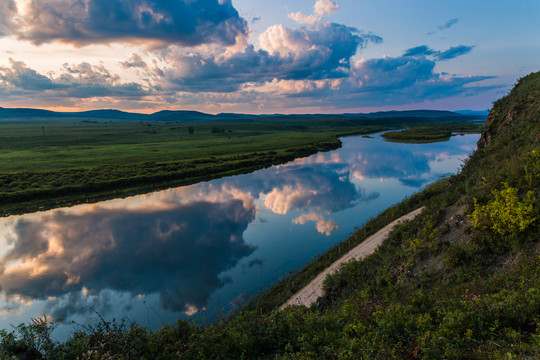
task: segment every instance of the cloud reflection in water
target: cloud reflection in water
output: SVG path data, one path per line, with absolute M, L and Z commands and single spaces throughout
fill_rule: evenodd
M 56 211 L 38 221 L 19 220 L 15 226 L 16 239 L 11 239 L 12 247 L 1 260 L 0 284 L 3 292 L 7 298 L 20 297 L 28 299 L 44 300 L 69 294 L 70 300 L 65 303 L 71 309 L 52 307 L 64 318 L 72 311 L 81 311 L 76 304 L 88 309 L 88 301 L 80 297 L 83 290 L 90 296 L 100 295 L 105 290 L 127 292 L 133 296 L 159 293 L 162 308 L 175 311 L 185 311 L 191 306 L 204 307 L 207 299 L 212 292 L 223 285 L 220 273 L 236 264 L 239 259 L 252 253 L 255 248 L 245 243 L 242 236 L 249 223 L 255 219 L 256 207 L 252 204 L 246 208 L 242 200 L 230 199 L 223 202 L 196 201 L 169 209 L 149 212 L 143 210 L 127 211 L 98 208 L 85 214 L 72 214 L 68 211 Z
M 457 157 L 467 153 L 462 147 L 451 148 L 446 144 L 417 145 L 386 143 L 375 139 L 345 140 L 343 149 L 333 152 L 320 154 L 256 172 L 180 188 L 167 190 L 130 198 L 0 220 L 0 239 L 4 242 L 0 256 L 0 288 L 4 299 L 0 313 L 6 316 L 22 311 L 34 301 L 43 301 L 45 312 L 65 319 L 89 312 L 93 308 L 104 314 L 121 310 L 129 311 L 134 299 L 154 299 L 162 309 L 175 313 L 192 313 L 197 309 L 205 308 L 216 290 L 227 287 L 228 279 L 223 275 L 240 264 L 241 274 L 265 271 L 273 266 L 269 255 L 281 252 L 279 241 L 260 244 L 256 238 L 245 239 L 245 232 L 251 222 L 270 230 L 273 214 L 290 222 L 296 230 L 303 226 L 316 229 L 325 241 L 343 225 L 343 230 L 359 225 L 346 223 L 340 215 L 360 204 L 387 198 L 388 194 L 375 191 L 381 187 L 368 188 L 371 179 L 397 179 L 394 183 L 409 189 L 419 187 L 454 169 L 446 169 Z M 396 201 L 405 196 L 403 190 L 396 189 L 397 196 Z M 225 300 L 228 305 L 244 289 Z M 265 209 L 258 221 L 254 222 L 259 212 L 258 206 Z M 259 249 L 254 246 L 272 246 L 272 251 Z

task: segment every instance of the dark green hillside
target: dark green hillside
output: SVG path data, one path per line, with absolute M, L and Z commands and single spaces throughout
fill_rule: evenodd
M 419 217 L 396 228 L 376 253 L 360 262 L 351 262 L 325 281 L 326 296 L 314 307 L 290 307 L 280 312 L 279 305 L 300 285 L 316 274 L 315 269 L 339 252 L 335 249 L 256 301 L 251 302 L 241 313 L 217 324 L 203 326 L 181 320 L 174 326 L 165 326 L 152 334 L 137 326 L 123 327 L 121 323 L 103 323 L 88 333 L 78 333 L 62 345 L 47 340 L 49 325 L 39 322 L 3 336 L 0 351 L 6 358 L 15 354 L 41 353 L 52 359 L 282 359 L 534 359 L 540 358 L 540 203 L 540 72 L 521 79 L 509 95 L 495 103 L 489 117 L 477 151 L 466 161 L 460 174 L 437 182 L 404 203 L 388 210 L 354 235 L 345 244 L 357 242 L 389 220 L 420 205 L 427 207 Z

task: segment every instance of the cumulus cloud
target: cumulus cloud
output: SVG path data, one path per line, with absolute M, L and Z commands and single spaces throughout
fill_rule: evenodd
M 254 185 L 260 189 L 254 193 L 264 193 L 264 205 L 270 210 L 278 214 L 286 214 L 295 210 L 316 210 L 320 212 L 330 213 L 350 207 L 353 201 L 359 199 L 360 195 L 352 183 L 341 180 L 339 174 L 321 166 L 303 167 L 298 165 L 276 168 L 272 182 L 261 179 L 262 183 L 258 184 L 255 179 Z
M 288 185 L 282 188 L 275 188 L 265 196 L 264 201 L 265 206 L 276 214 L 284 215 L 288 213 L 293 209 L 304 208 L 316 197 L 318 196 L 318 191 L 313 189 L 308 189 L 300 187 L 292 188 L 294 187 Z
M 362 34 L 356 29 L 335 23 L 326 23 L 315 29 L 301 28 L 288 28 L 281 25 L 271 26 L 259 36 L 260 50 L 250 45 L 243 50 L 226 57 L 219 57 L 214 54 L 186 53 L 181 49 L 174 48 L 167 52 L 165 58 L 168 65 L 164 72 L 164 81 L 169 82 L 172 87 L 180 91 L 195 92 L 207 91 L 214 92 L 226 92 L 237 91 L 248 84 L 268 82 L 276 79 L 288 80 L 337 78 L 346 77 L 351 57 L 370 42 L 381 42 L 381 38 L 371 34 Z
M 8 0 L 2 2 L 0 16 L 0 32 L 5 35 L 13 35 L 21 40 L 27 40 L 35 44 L 41 44 L 56 41 L 81 46 L 90 44 L 120 42 L 134 43 L 142 39 L 153 46 L 164 46 L 170 44 L 179 44 L 185 46 L 195 46 L 203 44 L 217 44 L 228 46 L 236 44 L 239 39 L 245 39 L 249 32 L 247 22 L 240 16 L 230 0 L 218 0 L 196 1 L 184 0 L 170 1 L 148 0 L 40 0 L 20 1 Z
M 314 14 L 319 16 L 328 15 L 332 14 L 334 12 L 339 8 L 338 4 L 330 0 L 317 0 L 317 1 L 314 6 Z
M 5 66 L 0 66 L 0 80 L 4 83 L 23 90 L 41 90 L 58 89 L 64 87 L 63 85 L 55 83 L 52 79 L 39 73 L 32 69 L 27 67 L 25 63 L 20 61 L 16 61 L 10 58 L 9 61 L 9 67 Z
M 314 6 L 314 13 L 311 15 L 306 15 L 300 12 L 290 13 L 288 17 L 299 23 L 304 25 L 313 26 L 321 22 L 324 15 L 330 15 L 334 12 L 339 8 L 338 4 L 330 0 L 317 0 Z
M 30 68 L 23 62 L 9 59 L 9 66 L 0 66 L 0 87 L 2 87 L 7 91 L 11 90 L 15 92 L 26 91 L 44 91 L 47 96 L 74 98 L 113 97 L 121 97 L 138 98 L 149 95 L 149 90 L 145 89 L 138 83 L 133 82 L 129 83 L 123 83 L 119 75 L 113 74 L 103 66 L 103 64 L 94 65 L 84 62 L 77 64 L 64 64 L 62 71 L 58 76 L 54 77 L 52 75 L 46 76 L 39 73 L 35 70 Z
M 388 57 L 369 59 L 363 59 L 351 65 L 351 76 L 344 85 L 352 93 L 362 93 L 366 100 L 370 100 L 377 104 L 390 103 L 397 104 L 432 99 L 437 99 L 459 94 L 471 93 L 482 90 L 481 88 L 467 87 L 465 85 L 487 79 L 492 78 L 488 76 L 473 76 L 461 77 L 448 75 L 444 76 L 434 70 L 438 61 L 447 60 L 470 52 L 472 47 L 462 45 L 443 51 L 438 51 L 422 46 L 407 50 L 403 56 L 397 57 Z
M 448 60 L 466 54 L 471 51 L 473 47 L 462 45 L 454 47 L 444 51 L 438 51 L 424 45 L 406 50 L 402 56 L 395 57 L 385 56 L 381 58 L 361 59 L 352 63 L 350 67 L 343 70 L 345 74 L 342 78 L 274 80 L 263 85 L 262 88 L 270 93 L 285 106 L 293 103 L 297 106 L 313 104 L 314 98 L 328 106 L 339 108 L 353 104 L 357 106 L 396 105 L 439 99 L 456 95 L 472 95 L 491 88 L 469 85 L 473 83 L 493 78 L 489 76 L 457 76 L 436 72 L 436 66 L 439 61 Z
M 385 91 L 389 91 L 397 89 L 409 88 L 414 84 L 424 82 L 435 77 L 433 70 L 435 66 L 435 62 L 429 60 L 424 57 L 417 58 L 404 56 L 395 58 L 388 57 L 371 59 L 363 59 L 357 62 L 352 66 L 350 82 L 353 91 L 366 92 Z
M 61 41 L 79 45 L 94 43 L 126 42 L 137 41 L 147 47 L 157 42 L 167 47 L 146 52 L 137 51 L 119 62 L 122 72 L 130 72 L 128 81 L 124 81 L 126 73 L 113 74 L 101 64 L 80 64 L 64 66 L 59 73 L 41 73 L 18 61 L 0 67 L 0 94 L 7 99 L 10 95 L 23 102 L 25 94 L 45 103 L 50 100 L 75 103 L 79 99 L 121 104 L 129 107 L 178 108 L 202 109 L 212 112 L 257 111 L 281 111 L 287 108 L 316 112 L 320 107 L 338 110 L 348 107 L 387 106 L 416 103 L 458 95 L 473 95 L 493 88 L 473 85 L 491 76 L 458 76 L 437 72 L 437 64 L 470 53 L 474 46 L 458 45 L 445 50 L 437 50 L 424 45 L 409 48 L 400 56 L 357 60 L 358 53 L 369 44 L 379 44 L 383 40 L 376 35 L 324 19 L 338 9 L 338 4 L 330 0 L 317 0 L 310 15 L 292 13 L 288 15 L 302 25 L 291 28 L 280 24 L 270 26 L 248 45 L 245 41 L 250 31 L 229 0 L 192 1 L 122 0 L 36 0 L 22 1 L 6 0 L 0 4 L 0 32 L 37 43 Z M 440 27 L 446 29 L 457 23 L 459 19 L 452 19 Z

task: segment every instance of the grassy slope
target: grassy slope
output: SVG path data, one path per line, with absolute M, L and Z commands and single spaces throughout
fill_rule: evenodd
M 27 338 L 4 334 L 0 352 L 7 355 L 33 348 L 54 358 L 74 358 L 85 352 L 89 358 L 140 359 L 215 359 L 314 359 L 467 358 L 490 359 L 534 358 L 540 357 L 540 265 L 538 235 L 540 231 L 539 211 L 540 187 L 540 72 L 524 78 L 508 96 L 496 102 L 487 123 L 487 131 L 483 137 L 491 141 L 472 155 L 460 174 L 433 184 L 424 191 L 369 222 L 369 228 L 360 230 L 342 245 L 344 250 L 387 221 L 420 204 L 428 208 L 423 214 L 395 230 L 376 253 L 360 262 L 351 262 L 325 281 L 326 296 L 313 308 L 291 307 L 281 312 L 277 308 L 296 287 L 315 273 L 318 262 L 309 265 L 287 283 L 282 284 L 229 320 L 208 326 L 193 325 L 181 320 L 174 326 L 166 326 L 150 334 L 142 327 L 123 327 L 121 323 L 103 323 L 88 334 L 78 333 L 62 345 L 47 341 L 38 343 Z M 495 211 L 479 212 L 474 227 L 467 215 L 485 206 L 495 210 L 501 204 L 515 215 L 497 217 Z M 47 327 L 39 323 L 22 329 L 40 335 L 36 339 L 47 339 Z M 516 189 L 517 197 L 499 198 L 509 189 Z M 320 261 L 339 255 L 337 248 L 322 256 Z M 521 225 L 511 222 L 521 217 Z

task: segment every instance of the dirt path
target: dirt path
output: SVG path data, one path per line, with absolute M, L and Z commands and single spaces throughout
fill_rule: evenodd
M 358 260 L 374 252 L 376 248 L 380 245 L 387 236 L 393 227 L 399 223 L 413 218 L 419 214 L 423 208 L 419 208 L 393 221 L 374 234 L 370 236 L 324 270 L 306 286 L 300 290 L 295 294 L 284 304 L 279 308 L 283 309 L 287 306 L 292 305 L 300 305 L 309 306 L 315 302 L 322 294 L 322 284 L 327 275 L 335 272 L 339 269 L 340 265 L 354 259 Z

